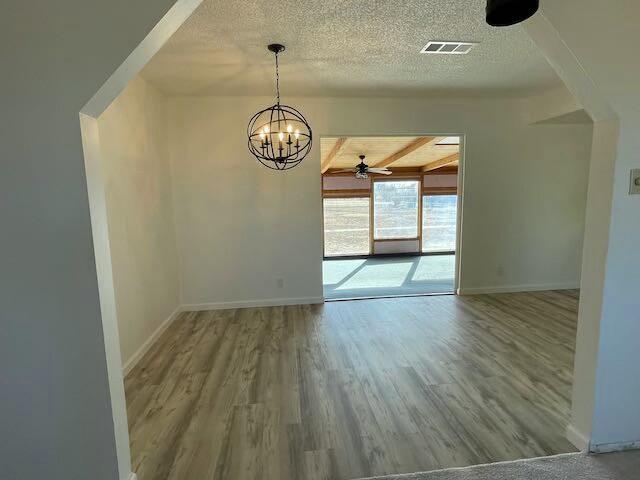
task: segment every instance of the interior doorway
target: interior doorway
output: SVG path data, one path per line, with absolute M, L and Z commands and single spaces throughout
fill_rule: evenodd
M 323 289 L 326 300 L 433 294 L 450 294 L 456 292 L 459 243 L 459 213 L 461 206 L 461 135 L 423 136 L 325 137 L 321 139 L 324 255 L 323 262 Z

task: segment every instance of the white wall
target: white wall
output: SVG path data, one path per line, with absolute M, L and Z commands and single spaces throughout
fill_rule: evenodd
M 592 130 L 591 125 L 530 125 L 521 101 L 477 98 L 443 99 L 412 99 L 284 98 L 301 109 L 311 122 L 316 140 L 311 155 L 301 165 L 285 173 L 270 171 L 251 158 L 246 148 L 246 122 L 257 108 L 272 103 L 272 98 L 170 98 L 171 161 L 174 174 L 178 243 L 180 251 L 184 303 L 258 302 L 270 299 L 312 299 L 322 296 L 321 261 L 322 256 L 319 137 L 323 135 L 384 135 L 454 133 L 466 134 L 461 287 L 463 291 L 573 287 L 578 286 L 588 167 Z M 278 288 L 277 278 L 284 279 L 284 288 Z
M 588 110 L 593 103 L 593 111 L 602 111 L 598 104 L 604 101 L 615 114 L 603 116 L 596 129 L 588 205 L 595 228 L 588 228 L 584 245 L 593 245 L 592 251 L 598 254 L 590 258 L 585 255 L 585 269 L 590 268 L 589 285 L 596 300 L 581 306 L 578 342 L 578 352 L 575 373 L 573 421 L 578 432 L 590 439 L 592 450 L 601 451 L 640 444 L 640 363 L 637 358 L 640 345 L 640 259 L 637 248 L 640 231 L 640 196 L 628 194 L 630 168 L 639 168 L 640 130 L 640 63 L 628 60 L 637 56 L 635 51 L 640 37 L 640 4 L 633 0 L 615 1 L 615 8 L 596 0 L 565 0 L 561 2 L 547 1 L 543 4 L 544 15 L 578 66 L 571 69 L 561 50 L 554 50 L 545 40 L 555 32 L 539 30 L 546 35 L 536 36 L 538 25 L 531 26 L 534 39 L 547 48 L 547 54 L 559 63 L 556 67 Z
M 150 338 L 176 310 L 180 303 L 180 289 L 169 157 L 166 97 L 140 77 L 136 77 L 100 117 L 98 123 L 102 156 L 101 160 L 104 179 L 110 244 L 122 362 L 125 367 L 136 360 Z
M 2 93 L 0 118 L 0 368 L 0 477 L 8 479 L 79 479 L 110 480 L 129 477 L 128 458 L 118 461 L 115 418 L 112 408 L 94 254 L 89 208 L 78 112 L 172 5 L 172 0 L 109 1 L 61 0 L 55 2 L 6 0 L 0 16 L 0 89 Z

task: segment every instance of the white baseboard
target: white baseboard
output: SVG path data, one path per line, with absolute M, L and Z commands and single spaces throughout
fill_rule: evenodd
M 182 305 L 182 311 L 197 311 L 208 310 L 231 309 L 240 308 L 263 307 L 294 305 L 319 304 L 324 302 L 323 297 L 300 297 L 298 298 L 282 298 L 270 299 L 250 300 L 240 301 L 218 302 L 209 303 L 189 304 Z
M 581 451 L 587 451 L 589 448 L 589 440 L 588 436 L 581 432 L 573 425 L 569 424 L 566 429 L 565 434 L 566 437 L 569 441 L 572 444 Z
M 178 306 L 170 316 L 164 320 L 145 342 L 123 365 L 123 375 L 126 376 L 135 366 L 170 325 L 178 316 L 183 311 L 181 306 Z
M 572 281 L 567 283 L 532 284 L 518 285 L 492 286 L 486 287 L 468 287 L 458 289 L 458 295 L 484 294 L 495 293 L 509 293 L 533 291 L 560 290 L 578 289 L 580 284 Z
M 640 441 L 631 441 L 627 442 L 612 443 L 600 444 L 590 444 L 590 453 L 607 453 L 623 451 L 630 450 L 640 449 Z

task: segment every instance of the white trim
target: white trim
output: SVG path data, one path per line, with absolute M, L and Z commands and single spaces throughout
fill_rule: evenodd
M 581 451 L 587 451 L 589 448 L 589 437 L 580 431 L 573 425 L 569 424 L 566 428 L 565 435 L 568 440 L 572 444 Z
M 301 297 L 299 298 L 282 298 L 270 299 L 250 300 L 236 301 L 190 304 L 181 305 L 182 311 L 196 311 L 209 310 L 230 309 L 239 308 L 262 307 L 315 304 L 319 304 L 324 302 L 323 297 Z
M 579 289 L 579 283 L 575 282 L 570 282 L 566 283 L 533 284 L 517 285 L 494 286 L 484 287 L 474 287 L 460 288 L 457 293 L 460 295 L 497 293 L 508 293 L 534 291 L 559 290 Z
M 127 375 L 135 366 L 140 360 L 149 350 L 158 339 L 178 316 L 183 311 L 181 306 L 178 306 L 157 328 L 144 343 L 127 361 L 123 363 L 123 375 Z
M 132 472 L 131 472 L 128 478 L 128 480 L 137 480 L 138 477 L 137 477 L 136 473 Z
M 636 449 L 640 449 L 640 441 L 632 441 L 628 442 L 611 443 L 601 444 L 590 444 L 590 453 L 607 453 L 623 451 Z
M 463 229 L 464 201 L 465 192 L 464 189 L 466 166 L 466 133 L 459 135 L 459 156 L 457 178 L 457 198 L 456 221 L 456 245 L 454 257 L 454 291 L 459 292 L 462 276 L 462 265 L 463 241 L 462 243 Z
M 120 344 L 118 328 L 112 263 L 108 229 L 105 188 L 102 165 L 100 139 L 97 119 L 81 113 L 79 117 L 82 140 L 89 207 L 101 316 L 101 322 L 105 352 L 107 374 L 117 462 L 118 475 L 122 476 L 131 470 L 129 433 L 126 412 L 126 402 L 124 388 Z

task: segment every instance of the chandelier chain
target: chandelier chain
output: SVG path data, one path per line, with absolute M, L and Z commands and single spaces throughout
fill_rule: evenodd
M 278 52 L 275 52 L 276 75 L 276 84 L 277 102 L 278 106 L 280 104 L 280 100 L 279 79 L 279 67 L 278 56 Z

